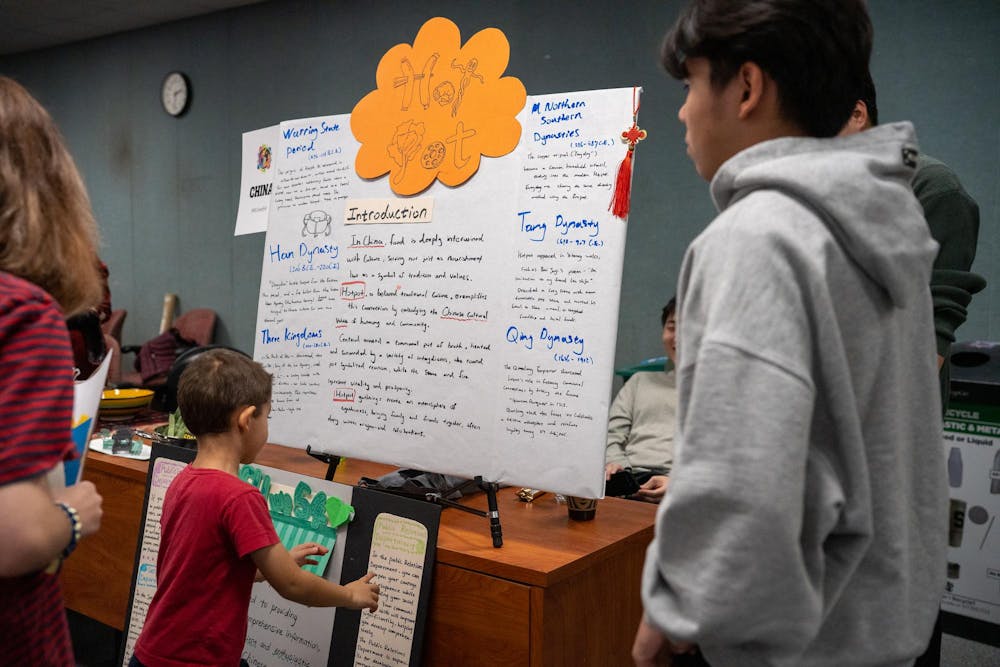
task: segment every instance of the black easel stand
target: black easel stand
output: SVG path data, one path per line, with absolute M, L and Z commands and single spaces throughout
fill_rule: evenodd
M 497 492 L 500 485 L 496 482 L 484 482 L 481 476 L 477 476 L 475 480 L 487 496 L 490 524 L 490 530 L 494 547 L 497 548 L 501 547 L 503 543 L 501 526 L 497 502 Z
M 322 462 L 327 464 L 328 467 L 325 476 L 325 480 L 332 481 L 337 467 L 341 460 L 340 456 L 333 454 L 328 454 L 320 452 L 315 452 L 311 450 L 311 446 L 307 445 L 305 452 L 312 457 Z
M 436 492 L 426 494 L 429 501 L 436 502 L 445 506 L 452 507 L 481 516 L 490 518 L 490 531 L 494 547 L 499 548 L 503 546 L 502 531 L 497 502 L 497 492 L 500 485 L 496 482 L 484 482 L 481 476 L 477 476 L 473 479 L 465 481 L 457 486 L 440 493 Z M 474 509 L 447 499 L 446 497 L 456 491 L 460 491 L 474 483 L 487 494 L 488 511 Z
M 484 482 L 481 476 L 477 476 L 473 479 L 466 480 L 455 486 L 442 491 L 426 492 L 423 497 L 426 501 L 436 503 L 446 507 L 451 507 L 472 514 L 490 519 L 490 531 L 494 547 L 499 548 L 503 546 L 502 531 L 497 502 L 497 492 L 500 485 L 496 482 Z M 479 510 L 453 501 L 446 497 L 457 491 L 461 491 L 474 484 L 484 491 L 487 497 L 488 511 Z M 380 487 L 372 485 L 367 488 L 409 497 L 414 497 L 414 492 Z M 377 484 L 377 480 L 368 480 L 363 477 L 361 482 L 369 482 Z

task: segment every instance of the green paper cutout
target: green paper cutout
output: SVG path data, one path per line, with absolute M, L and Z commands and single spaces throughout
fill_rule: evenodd
M 278 490 L 271 494 L 271 479 L 260 468 L 244 465 L 239 468 L 238 477 L 260 490 L 268 505 L 270 514 L 281 543 L 290 550 L 295 546 L 307 542 L 314 542 L 328 549 L 327 553 L 314 559 L 318 561 L 318 565 L 302 567 L 307 571 L 323 576 L 336 543 L 337 528 L 354 517 L 354 508 L 333 495 L 328 497 L 322 490 L 315 493 L 305 481 L 299 481 L 292 494 Z
M 353 507 L 345 503 L 337 497 L 329 497 L 326 501 L 326 515 L 332 528 L 337 528 L 341 525 L 353 519 L 355 512 Z

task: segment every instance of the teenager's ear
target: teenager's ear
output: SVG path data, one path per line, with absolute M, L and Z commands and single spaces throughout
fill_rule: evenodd
M 246 406 L 238 410 L 237 417 L 237 426 L 239 430 L 244 431 L 249 430 L 250 425 L 256 413 L 257 408 L 254 406 Z
M 866 103 L 862 100 L 857 100 L 849 121 L 855 131 L 862 131 L 870 127 L 870 119 Z
M 765 93 L 765 86 L 774 84 L 767 77 L 762 69 L 755 62 L 749 61 L 742 64 L 737 74 L 740 89 L 739 119 L 745 119 L 758 108 Z

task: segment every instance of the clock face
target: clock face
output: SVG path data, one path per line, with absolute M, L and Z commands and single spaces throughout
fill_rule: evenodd
M 189 88 L 187 79 L 181 72 L 172 72 L 166 76 L 163 82 L 161 92 L 161 101 L 166 112 L 174 116 L 178 116 L 186 109 L 189 99 Z

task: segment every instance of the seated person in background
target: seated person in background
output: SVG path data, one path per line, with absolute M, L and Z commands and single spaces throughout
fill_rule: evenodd
M 624 469 L 630 470 L 640 486 L 633 498 L 658 503 L 665 493 L 673 460 L 673 447 L 677 401 L 676 374 L 672 369 L 666 372 L 638 372 L 625 383 L 614 400 L 610 411 L 606 452 L 606 480 L 615 473 Z M 676 299 L 672 297 L 664 308 L 661 316 L 663 346 L 672 364 L 676 365 Z
M 178 404 L 187 427 L 198 439 L 198 456 L 172 482 L 165 496 L 161 519 L 161 540 L 156 570 L 158 586 L 129 666 L 239 665 L 246 636 L 251 590 L 255 580 L 267 580 L 282 597 L 311 607 L 328 606 L 377 610 L 379 591 L 370 574 L 343 586 L 302 570 L 301 565 L 316 563 L 310 557 L 325 554 L 325 547 L 312 543 L 300 544 L 290 552 L 280 543 L 262 493 L 236 476 L 241 463 L 252 463 L 267 441 L 272 378 L 258 363 L 235 351 L 219 348 L 199 354 L 182 373 L 178 389 Z

